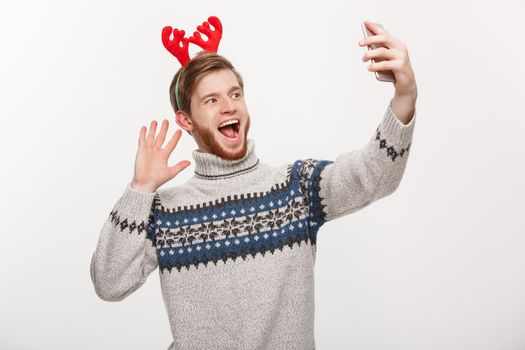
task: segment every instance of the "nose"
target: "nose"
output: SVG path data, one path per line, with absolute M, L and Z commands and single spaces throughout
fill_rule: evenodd
M 224 97 L 221 107 L 221 113 L 226 114 L 231 114 L 235 112 L 236 111 L 236 107 L 234 101 L 232 101 L 232 99 L 228 97 L 226 97 L 225 99 Z

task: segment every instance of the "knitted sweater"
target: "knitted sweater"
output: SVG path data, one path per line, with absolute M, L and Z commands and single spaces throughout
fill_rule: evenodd
M 215 155 L 194 150 L 195 174 L 182 185 L 147 193 L 132 189 L 129 182 L 123 194 L 114 206 L 102 228 L 91 263 L 91 276 L 97 295 L 106 301 L 121 301 L 145 283 L 149 274 L 158 268 L 162 293 L 173 336 L 169 349 L 315 349 L 314 330 L 314 272 L 317 232 L 324 223 L 354 212 L 391 193 L 398 187 L 405 169 L 415 123 L 415 114 L 408 124 L 402 124 L 391 111 L 391 100 L 383 118 L 367 144 L 361 149 L 340 154 L 335 160 L 303 159 L 276 168 L 261 162 L 255 152 L 255 142 L 248 138 L 248 152 L 241 160 L 225 160 Z

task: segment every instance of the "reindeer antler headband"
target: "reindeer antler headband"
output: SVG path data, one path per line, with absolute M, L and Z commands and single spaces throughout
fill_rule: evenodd
M 207 21 L 203 22 L 202 25 L 197 26 L 197 31 L 195 31 L 191 37 L 187 38 L 186 39 L 184 30 L 179 30 L 170 26 L 165 26 L 162 31 L 162 40 L 164 47 L 178 59 L 182 66 L 183 69 L 190 60 L 188 48 L 190 42 L 199 46 L 204 50 L 213 52 L 217 52 L 218 47 L 222 36 L 222 25 L 219 19 L 215 16 L 210 16 Z M 179 80 L 181 73 L 177 78 L 175 89 L 176 103 L 176 109 L 178 110 L 180 105 L 178 97 L 178 88 Z M 207 41 L 202 40 L 201 33 L 207 36 Z M 173 32 L 173 39 L 170 41 L 170 37 Z M 210 27 L 210 23 L 214 27 L 214 31 Z

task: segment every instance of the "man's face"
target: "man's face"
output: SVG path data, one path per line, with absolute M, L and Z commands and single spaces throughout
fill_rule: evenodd
M 200 80 L 191 98 L 191 123 L 187 128 L 192 134 L 201 152 L 212 153 L 224 159 L 232 160 L 242 158 L 247 152 L 247 136 L 250 125 L 250 119 L 245 102 L 243 92 L 233 72 L 229 68 L 209 73 Z M 238 123 L 219 129 L 219 125 L 232 120 Z

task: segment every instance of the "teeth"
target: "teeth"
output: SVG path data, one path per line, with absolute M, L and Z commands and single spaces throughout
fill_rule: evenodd
M 232 124 L 236 124 L 240 121 L 236 120 L 231 120 L 220 124 L 219 127 L 219 128 Z

